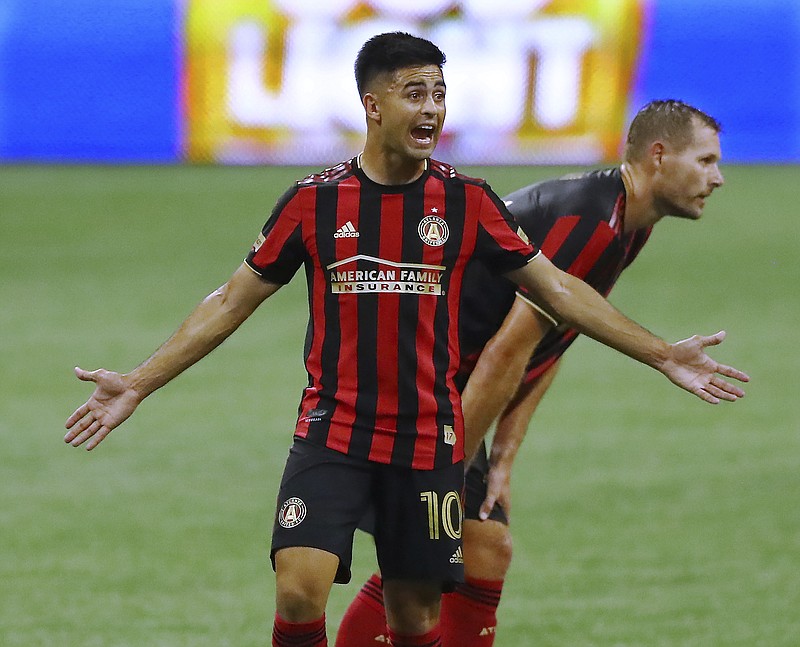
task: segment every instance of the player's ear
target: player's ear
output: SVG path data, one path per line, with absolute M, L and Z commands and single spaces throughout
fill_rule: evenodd
M 657 166 L 660 165 L 665 151 L 665 148 L 663 143 L 659 141 L 656 141 L 651 144 L 650 149 L 650 156 L 653 164 Z
M 362 104 L 364 107 L 367 118 L 380 123 L 380 109 L 376 95 L 368 92 L 362 98 Z

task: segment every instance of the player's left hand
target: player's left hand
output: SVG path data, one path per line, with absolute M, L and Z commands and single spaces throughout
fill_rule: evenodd
M 490 466 L 487 476 L 487 492 L 485 500 L 482 503 L 479 512 L 479 518 L 483 521 L 489 518 L 491 512 L 495 505 L 499 503 L 502 506 L 506 516 L 510 518 L 511 498 L 510 477 L 511 479 L 511 464 L 507 465 L 503 463 L 498 463 Z
M 725 331 L 721 331 L 711 336 L 696 335 L 670 345 L 671 352 L 669 358 L 659 369 L 675 384 L 694 394 L 701 399 L 711 404 L 717 404 L 722 400 L 733 401 L 745 396 L 745 391 L 737 385 L 727 381 L 724 377 L 735 379 L 746 383 L 750 379 L 747 374 L 733 367 L 718 363 L 705 353 L 705 348 L 720 344 L 726 337 Z

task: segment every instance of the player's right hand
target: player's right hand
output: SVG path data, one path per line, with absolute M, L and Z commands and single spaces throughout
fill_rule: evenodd
M 127 376 L 103 369 L 90 372 L 75 366 L 74 371 L 79 380 L 96 383 L 95 389 L 90 398 L 69 417 L 65 424 L 68 431 L 64 438 L 65 442 L 77 447 L 86 442 L 86 450 L 92 450 L 115 428 L 127 419 L 141 402 L 141 396 L 129 386 Z

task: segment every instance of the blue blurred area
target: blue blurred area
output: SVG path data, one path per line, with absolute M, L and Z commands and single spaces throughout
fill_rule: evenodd
M 181 0 L 0 0 L 0 161 L 86 161 L 165 162 L 179 161 L 181 146 Z M 800 2 L 794 0 L 663 0 L 652 2 L 651 23 L 642 54 L 638 78 L 630 103 L 632 109 L 654 98 L 680 98 L 708 111 L 724 123 L 723 154 L 729 162 L 800 162 Z
M 727 161 L 748 162 L 800 162 L 800 2 L 792 0 L 663 0 L 654 4 L 653 21 L 649 42 L 643 53 L 639 82 L 631 102 L 633 109 L 651 99 L 660 98 L 682 99 L 705 110 L 723 123 L 723 156 Z
M 174 161 L 179 151 L 179 56 L 176 37 L 177 13 L 174 3 L 163 0 L 60 0 L 0 0 L 0 158 L 16 161 Z

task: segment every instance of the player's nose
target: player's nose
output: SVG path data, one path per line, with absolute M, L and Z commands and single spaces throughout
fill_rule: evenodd
M 721 187 L 725 183 L 724 177 L 719 168 L 715 166 L 714 173 L 711 180 L 711 185 L 715 188 Z

